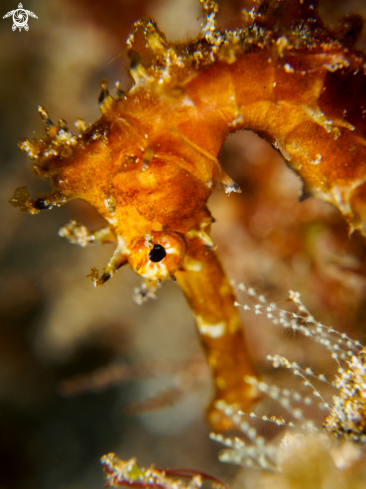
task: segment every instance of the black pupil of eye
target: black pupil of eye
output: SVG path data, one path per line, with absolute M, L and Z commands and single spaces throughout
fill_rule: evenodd
M 149 254 L 149 259 L 153 262 L 159 262 L 164 259 L 166 255 L 166 251 L 164 247 L 162 245 L 156 244 L 155 244 Z

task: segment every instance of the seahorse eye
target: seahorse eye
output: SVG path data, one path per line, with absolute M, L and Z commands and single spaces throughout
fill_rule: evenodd
M 161 245 L 159 244 L 155 244 L 149 253 L 149 259 L 153 262 L 158 262 L 162 261 L 165 257 L 166 256 L 166 252 L 165 248 Z
M 171 278 L 178 270 L 182 269 L 184 259 L 186 251 L 186 244 L 184 239 L 179 233 L 173 232 L 153 232 L 146 234 L 136 239 L 129 248 L 129 253 L 128 260 L 132 268 L 141 276 L 150 280 L 165 280 Z

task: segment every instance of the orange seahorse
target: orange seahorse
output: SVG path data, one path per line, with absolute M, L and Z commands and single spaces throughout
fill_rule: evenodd
M 11 201 L 12 205 L 33 214 L 78 198 L 90 203 L 109 224 L 104 228 L 93 233 L 73 221 L 60 232 L 72 242 L 84 246 L 91 242 L 116 242 L 115 252 L 100 278 L 94 269 L 92 276 L 95 285 L 103 284 L 126 262 L 152 285 L 169 278 L 176 280 L 183 290 L 195 316 L 200 336 L 212 370 L 216 389 L 215 398 L 245 409 L 258 398 L 258 392 L 243 381 L 244 376 L 255 374 L 248 355 L 232 289 L 218 260 L 210 234 L 211 225 L 214 221 L 206 205 L 216 182 L 220 182 L 228 193 L 241 191 L 221 168 L 218 157 L 227 134 L 242 129 L 251 129 L 273 143 L 304 181 L 304 196 L 312 194 L 332 203 L 340 209 L 352 227 L 366 235 L 366 122 L 365 57 L 353 48 L 363 23 L 358 16 L 347 17 L 336 32 L 328 30 L 319 19 L 316 2 L 308 0 L 264 0 L 244 13 L 246 26 L 230 31 L 221 31 L 217 25 L 218 4 L 213 0 L 201 0 L 205 15 L 201 36 L 186 43 L 169 42 L 153 20 L 139 20 L 127 41 L 131 61 L 130 72 L 134 80 L 134 86 L 125 94 L 117 86 L 117 98 L 111 96 L 104 80 L 99 100 L 102 117 L 88 127 L 79 121 L 80 135 L 73 135 L 62 120 L 55 126 L 43 108 L 39 108 L 47 136 L 39 140 L 22 140 L 18 146 L 33 160 L 33 174 L 50 180 L 54 190 L 48 195 L 31 200 L 25 187 L 18 188 Z M 141 28 L 153 58 L 148 64 L 132 48 L 135 32 Z M 208 420 L 215 429 L 228 429 L 231 424 L 212 402 L 208 409 Z

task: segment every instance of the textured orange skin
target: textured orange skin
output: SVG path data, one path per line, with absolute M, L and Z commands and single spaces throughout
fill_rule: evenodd
M 111 233 L 118 243 L 117 252 L 105 280 L 95 279 L 96 284 L 103 283 L 126 260 L 141 275 L 154 281 L 174 276 L 182 288 L 197 319 L 200 335 L 214 374 L 216 397 L 245 410 L 259 397 L 243 379 L 245 375 L 255 375 L 249 359 L 231 287 L 213 251 L 207 247 L 212 219 L 206 205 L 216 179 L 232 190 L 235 185 L 222 170 L 217 160 L 223 143 L 229 133 L 241 129 L 251 129 L 277 145 L 290 166 L 302 177 L 305 191 L 335 204 L 353 227 L 366 234 L 366 149 L 365 142 L 366 126 L 363 114 L 366 103 L 364 60 L 361 54 L 345 48 L 325 30 L 315 15 L 316 22 L 308 25 L 319 29 L 307 48 L 294 48 L 291 39 L 295 34 L 286 26 L 275 36 L 267 30 L 267 43 L 258 39 L 247 47 L 232 42 L 215 51 L 202 39 L 184 47 L 205 57 L 214 52 L 214 60 L 194 67 L 193 56 L 187 55 L 182 65 L 176 64 L 167 79 L 159 67 L 169 55 L 166 41 L 154 26 L 145 35 L 157 56 L 148 69 L 138 62 L 130 70 L 136 84 L 123 98 L 114 100 L 103 85 L 101 97 L 102 117 L 83 132 L 76 140 L 65 143 L 58 138 L 60 132 L 42 111 L 48 136 L 45 140 L 21 142 L 21 146 L 35 161 L 34 172 L 52 181 L 55 193 L 42 199 L 41 208 L 61 205 L 64 201 L 78 198 L 90 203 L 109 224 Z M 12 204 L 32 213 L 40 211 L 39 200 L 31 200 L 22 188 L 13 198 Z M 173 248 L 173 253 L 162 260 L 160 269 L 148 260 L 151 243 Z M 226 429 L 233 426 L 211 403 L 207 417 L 215 429 Z M 270 8 L 257 22 L 266 30 L 274 12 Z M 339 90 L 341 86 L 354 88 L 350 98 Z M 297 12 L 301 22 L 304 8 L 311 8 L 307 0 Z M 265 4 L 282 5 L 274 1 Z

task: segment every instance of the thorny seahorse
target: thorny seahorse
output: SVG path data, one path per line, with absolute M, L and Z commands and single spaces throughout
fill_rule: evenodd
M 281 152 L 290 167 L 302 177 L 304 186 L 303 197 L 314 195 L 334 204 L 348 220 L 351 230 L 357 229 L 366 236 L 366 112 L 365 57 L 354 48 L 363 21 L 357 16 L 346 17 L 333 32 L 324 26 L 318 15 L 316 2 L 308 0 L 267 0 L 253 3 L 253 9 L 243 11 L 242 26 L 234 30 L 220 30 L 217 24 L 218 4 L 213 0 L 202 0 L 204 15 L 201 34 L 194 40 L 183 43 L 169 42 L 153 20 L 140 20 L 127 40 L 133 86 L 126 94 L 117 85 L 117 97 L 111 97 L 104 80 L 99 100 L 102 117 L 88 127 L 79 119 L 80 135 L 73 135 L 62 120 L 55 126 L 43 108 L 39 108 L 47 136 L 38 140 L 23 139 L 18 146 L 33 160 L 32 173 L 50 180 L 54 191 L 48 195 L 32 200 L 25 186 L 16 190 L 11 203 L 20 210 L 35 214 L 78 198 L 90 203 L 109 224 L 95 233 L 72 221 L 60 232 L 72 242 L 79 244 L 116 242 L 115 252 L 100 278 L 95 270 L 92 275 L 95 285 L 102 285 L 126 262 L 152 285 L 171 277 L 181 286 L 195 316 L 200 336 L 214 377 L 215 397 L 245 410 L 257 399 L 258 393 L 242 379 L 255 373 L 245 343 L 232 289 L 218 260 L 210 234 L 213 219 L 206 205 L 216 182 L 220 182 L 228 194 L 241 191 L 221 168 L 218 158 L 226 135 L 241 129 L 250 129 L 267 139 Z M 208 409 L 208 420 L 215 429 L 230 429 L 230 423 L 212 402 Z M 140 28 L 152 55 L 149 63 L 132 49 L 135 34 Z

